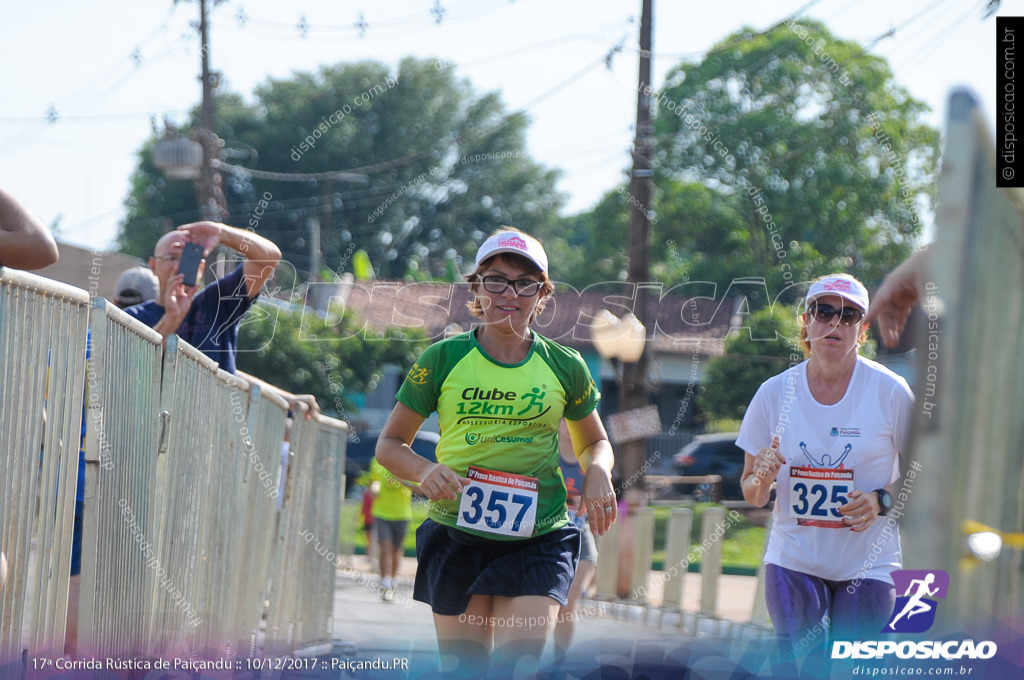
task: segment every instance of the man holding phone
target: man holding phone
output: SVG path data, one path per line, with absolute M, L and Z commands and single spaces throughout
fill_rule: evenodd
M 159 239 L 148 263 L 159 281 L 159 291 L 156 299 L 126 308 L 125 312 L 156 330 L 165 338 L 171 333 L 175 333 L 214 360 L 227 372 L 236 373 L 237 330 L 241 319 L 251 306 L 281 259 L 281 252 L 274 243 L 252 232 L 209 221 L 202 221 L 181 226 Z M 202 288 L 197 288 L 206 264 L 199 258 L 209 254 L 220 243 L 240 253 L 245 259 L 234 271 Z

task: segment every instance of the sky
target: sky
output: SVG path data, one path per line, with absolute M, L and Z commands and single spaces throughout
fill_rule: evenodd
M 478 93 L 499 90 L 510 111 L 525 110 L 532 120 L 527 149 L 536 161 L 564 172 L 557 188 L 567 196 L 565 215 L 587 210 L 625 178 L 636 110 L 640 0 L 390 0 L 320 1 L 229 0 L 210 10 L 210 67 L 222 73 L 224 86 L 249 98 L 259 84 L 343 61 L 376 60 L 396 67 L 405 55 L 435 59 L 471 81 Z M 0 45 L 6 64 L 0 76 L 0 184 L 26 204 L 48 225 L 57 224 L 58 240 L 97 250 L 113 250 L 139 148 L 161 122 L 183 123 L 200 98 L 199 1 L 150 0 L 146 2 L 43 0 L 22 4 L 0 24 Z M 684 59 L 699 60 L 713 44 L 745 25 L 761 31 L 793 14 L 823 21 L 837 37 L 854 41 L 889 61 L 897 82 L 933 108 L 926 122 L 942 128 L 949 90 L 962 85 L 976 92 L 990 128 L 994 129 L 996 105 L 996 20 L 982 18 L 988 0 L 718 0 L 714 2 L 654 0 L 653 86 L 660 86 L 669 68 Z M 999 16 L 1024 10 L 1019 2 L 1004 0 Z M 623 47 L 606 66 L 606 56 L 620 43 Z

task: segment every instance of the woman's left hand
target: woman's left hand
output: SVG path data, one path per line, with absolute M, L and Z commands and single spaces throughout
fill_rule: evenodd
M 855 490 L 848 494 L 849 502 L 839 507 L 839 513 L 844 516 L 844 520 L 854 532 L 862 532 L 867 530 L 874 522 L 879 515 L 880 510 L 875 493 Z
M 582 487 L 582 496 L 580 509 L 576 512 L 578 516 L 586 513 L 592 532 L 596 535 L 603 535 L 610 527 L 617 517 L 617 507 L 615 494 L 610 475 L 602 466 L 592 465 L 586 472 Z

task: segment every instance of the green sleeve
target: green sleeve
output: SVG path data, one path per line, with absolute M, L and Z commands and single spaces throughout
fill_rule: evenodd
M 569 420 L 579 420 L 587 416 L 596 408 L 600 398 L 600 394 L 585 362 L 578 351 L 547 340 L 547 358 L 561 382 L 566 396 L 566 404 L 562 415 Z
M 429 417 L 436 410 L 442 387 L 452 369 L 471 349 L 470 331 L 440 341 L 429 347 L 424 351 L 408 373 L 396 396 L 398 401 L 425 418 Z
M 396 400 L 425 418 L 429 417 L 436 409 L 441 385 L 437 375 L 440 356 L 439 345 L 435 344 L 425 349 L 408 373 L 396 396 Z

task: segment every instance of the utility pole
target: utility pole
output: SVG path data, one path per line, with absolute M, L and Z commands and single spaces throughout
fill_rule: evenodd
M 633 314 L 650 330 L 654 325 L 649 323 L 647 309 L 647 286 L 650 279 L 649 272 L 650 228 L 649 215 L 652 193 L 650 154 L 650 87 L 652 36 L 652 0 L 643 0 L 640 34 L 640 52 L 636 126 L 630 189 L 632 196 L 629 226 L 629 257 L 627 280 L 636 286 L 636 300 Z M 636 363 L 623 363 L 621 410 L 626 411 L 647 406 L 649 401 L 647 382 L 649 351 L 645 351 Z M 630 486 L 638 490 L 643 488 L 641 477 L 646 455 L 646 438 L 621 444 L 620 471 L 621 478 L 634 480 Z
M 315 284 L 321 282 L 322 256 L 320 240 L 321 236 L 321 224 L 318 216 L 308 217 L 307 224 L 310 230 L 310 249 L 311 271 L 309 279 L 310 285 L 316 292 L 312 297 L 312 306 L 317 310 L 326 311 L 327 299 L 323 299 L 323 290 Z
M 214 191 L 214 169 L 211 161 L 218 156 L 218 142 L 213 130 L 214 121 L 213 94 L 218 76 L 210 70 L 209 61 L 210 45 L 207 12 L 207 0 L 200 0 L 200 21 L 199 26 L 201 41 L 201 67 L 202 95 L 200 128 L 197 132 L 203 151 L 203 160 L 196 190 L 202 220 L 218 220 L 219 212 Z

